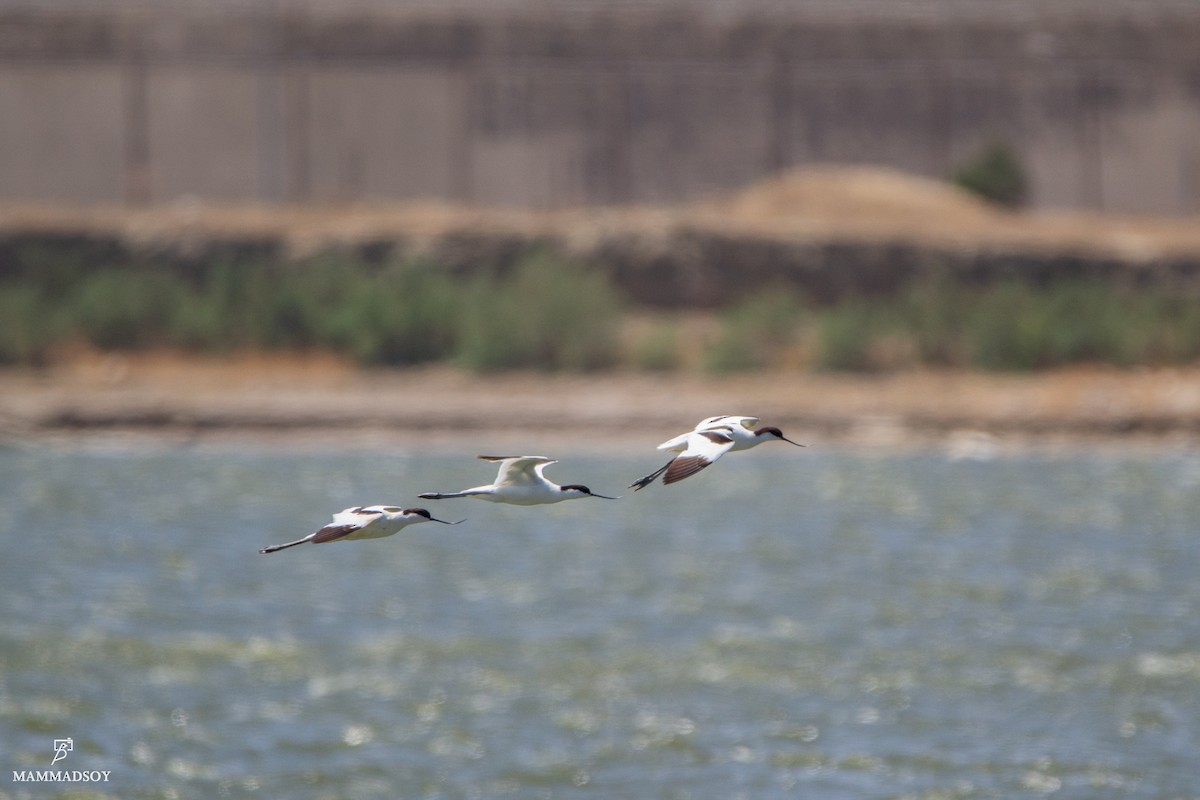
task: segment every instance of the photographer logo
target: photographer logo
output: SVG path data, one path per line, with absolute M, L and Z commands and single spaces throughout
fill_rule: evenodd
M 47 770 L 12 770 L 12 782 L 29 783 L 53 782 L 80 783 L 90 783 L 109 782 L 111 770 L 78 770 L 51 769 Z M 51 767 L 55 766 L 74 750 L 73 738 L 53 739 L 53 754 Z
M 67 738 L 65 739 L 54 739 L 54 748 L 55 754 L 51 765 L 57 764 L 61 760 L 66 757 L 67 753 L 73 750 L 73 738 Z

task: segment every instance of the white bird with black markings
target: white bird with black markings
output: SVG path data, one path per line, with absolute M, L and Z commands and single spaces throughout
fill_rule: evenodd
M 384 538 L 391 536 L 411 525 L 432 521 L 450 525 L 457 525 L 464 521 L 449 522 L 431 516 L 430 512 L 423 508 L 403 508 L 395 506 L 373 505 L 347 508 L 333 516 L 331 523 L 301 539 L 283 544 L 270 546 L 260 549 L 260 553 L 271 553 L 308 542 L 320 544 L 329 542 Z
M 668 485 L 687 478 L 706 468 L 728 452 L 749 449 L 768 441 L 783 441 L 801 447 L 806 446 L 786 438 L 778 427 L 770 426 L 758 427 L 760 418 L 745 416 L 723 415 L 708 418 L 702 421 L 691 431 L 668 440 L 657 447 L 659 451 L 679 453 L 672 460 L 654 472 L 639 479 L 629 486 L 637 491 L 646 487 L 662 474 L 663 484 Z
M 494 483 L 448 493 L 423 493 L 418 496 L 425 499 L 473 498 L 495 503 L 523 505 L 540 505 L 587 497 L 593 497 L 610 500 L 621 499 L 593 493 L 587 486 L 579 484 L 558 485 L 544 476 L 544 468 L 558 461 L 542 456 L 489 456 L 479 455 L 480 459 L 501 464 Z

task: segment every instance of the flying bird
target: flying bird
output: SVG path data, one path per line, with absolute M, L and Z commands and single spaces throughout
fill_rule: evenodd
M 679 453 L 672 460 L 654 472 L 639 479 L 629 486 L 636 491 L 646 487 L 662 474 L 664 485 L 672 484 L 697 473 L 713 463 L 727 452 L 750 449 L 766 441 L 784 441 L 800 447 L 806 446 L 786 438 L 779 428 L 771 426 L 757 427 L 760 420 L 756 417 L 728 415 L 709 417 L 702 421 L 691 431 L 672 438 L 656 447 L 659 451 Z
M 383 538 L 394 535 L 410 525 L 433 521 L 454 526 L 466 520 L 450 522 L 432 517 L 429 511 L 423 508 L 403 508 L 392 506 L 373 505 L 347 508 L 333 516 L 331 523 L 301 539 L 283 544 L 270 546 L 260 549 L 260 553 L 271 553 L 308 542 L 319 544 L 328 542 Z
M 534 505 L 547 504 L 585 497 L 594 497 L 611 500 L 620 499 L 594 493 L 586 486 L 578 484 L 559 485 L 546 478 L 543 473 L 546 467 L 558 461 L 542 456 L 489 456 L 479 455 L 480 459 L 501 464 L 494 483 L 448 493 L 423 493 L 418 496 L 423 499 L 476 498 L 490 502 L 523 505 Z

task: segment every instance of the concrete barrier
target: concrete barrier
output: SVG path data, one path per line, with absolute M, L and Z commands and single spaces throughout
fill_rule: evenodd
M 814 4 L 805 11 L 762 13 L 763 5 L 725 6 L 719 15 L 659 3 L 638 14 L 622 5 L 585 4 L 586 12 L 523 11 L 519 3 L 472 11 L 466 3 L 393 14 L 374 8 L 279 5 L 274 14 L 239 5 L 220 13 L 202 13 L 205 4 L 105 13 L 88 4 L 38 14 L 0 6 L 0 202 L 163 204 L 194 196 L 205 201 L 327 204 L 431 198 L 469 204 L 535 208 L 690 199 L 738 186 L 791 166 L 823 162 L 868 162 L 941 178 L 993 138 L 1008 142 L 1031 173 L 1033 204 L 1159 214 L 1190 214 L 1200 207 L 1200 17 L 1176 3 L 1145 1 L 1096 7 L 1031 4 L 1022 16 L 974 14 L 975 4 L 946 2 L 944 16 L 878 17 L 828 12 L 838 4 Z

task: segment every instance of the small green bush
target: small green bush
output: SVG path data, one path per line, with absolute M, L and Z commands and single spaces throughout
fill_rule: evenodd
M 952 179 L 955 184 L 987 200 L 1007 207 L 1014 208 L 1024 205 L 1028 194 L 1028 182 L 1025 171 L 1013 150 L 1003 142 L 994 142 L 988 145 L 954 172 Z
M 1126 303 L 1119 293 L 1105 286 L 1077 282 L 1070 282 L 1040 290 L 1013 282 L 985 290 L 977 297 L 967 333 L 972 364 L 987 369 L 1026 370 L 1087 361 L 1128 364 L 1131 356 L 1130 344 L 1141 331 L 1138 323 L 1126 316 Z
M 873 346 L 881 333 L 883 310 L 878 305 L 860 301 L 847 301 L 840 305 L 827 310 L 820 315 L 814 359 L 814 365 L 821 369 L 837 371 L 865 371 L 876 367 L 872 356 Z
M 182 301 L 180 282 L 163 273 L 152 273 L 136 276 L 113 270 L 96 272 L 81 282 L 68 297 L 60 312 L 65 319 L 64 327 L 75 331 L 87 341 L 106 349 L 135 349 L 164 343 L 168 325 Z
M 722 314 L 720 331 L 716 339 L 704 354 L 704 368 L 713 373 L 758 369 L 768 366 L 776 355 L 796 338 L 804 311 L 804 305 L 793 292 L 784 289 L 763 291 L 747 298 Z
M 48 349 L 56 338 L 55 324 L 37 287 L 22 285 L 0 286 L 0 363 L 35 365 L 43 363 L 48 355 Z
M 747 329 L 735 326 L 724 326 L 717 338 L 705 351 L 703 362 L 704 369 L 711 373 L 746 371 L 763 368 L 766 358 L 764 353 L 756 347 L 754 338 Z
M 919 283 L 911 287 L 900 296 L 896 312 L 900 329 L 909 336 L 915 357 L 920 363 L 939 366 L 950 366 L 964 362 L 964 331 L 972 299 L 972 292 L 944 278 L 938 278 L 925 283 Z
M 622 304 L 604 275 L 583 270 L 539 254 L 522 261 L 512 278 L 481 277 L 472 282 L 461 295 L 464 302 L 458 334 L 457 361 L 465 367 L 479 371 L 516 368 L 534 368 L 548 370 L 590 370 L 613 365 L 616 361 L 618 326 Z
M 907 364 L 895 360 L 898 351 L 915 363 L 946 366 L 971 366 L 989 370 L 1031 370 L 1087 362 L 1127 365 L 1183 362 L 1200 356 L 1200 310 L 1194 302 L 1148 290 L 1123 290 L 1101 283 L 1068 280 L 1042 288 L 1013 280 L 995 286 L 971 288 L 946 282 L 914 287 L 896 299 L 852 300 L 819 312 L 815 361 L 817 367 L 834 370 L 862 370 Z M 880 355 L 891 344 L 891 357 Z
M 672 321 L 660 321 L 654 323 L 649 331 L 637 342 L 633 357 L 635 367 L 644 371 L 657 372 L 673 371 L 681 367 L 683 363 L 682 343 L 678 324 Z

